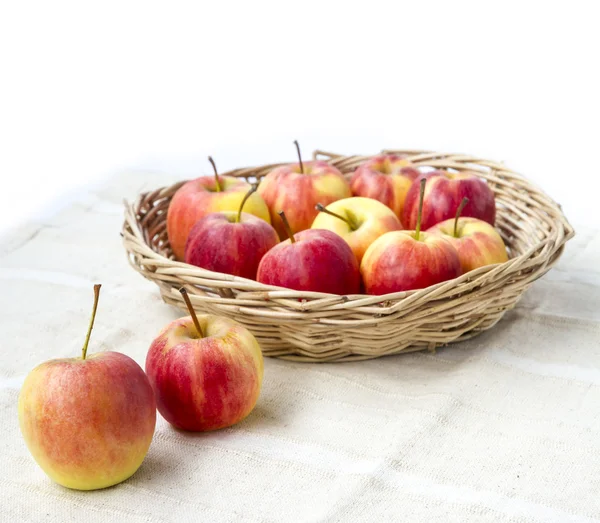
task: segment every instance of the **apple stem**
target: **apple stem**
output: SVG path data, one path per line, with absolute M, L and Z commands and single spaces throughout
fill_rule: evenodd
M 426 181 L 423 177 L 420 182 L 420 188 L 419 203 L 417 219 L 416 227 L 415 232 L 415 240 L 419 242 L 421 229 L 422 213 L 424 197 Z
M 464 208 L 469 202 L 469 198 L 465 197 L 464 197 L 461 202 L 457 210 L 455 217 L 453 233 L 453 237 L 457 238 L 458 222 L 459 218 Z
M 181 287 L 179 290 L 185 302 L 193 322 L 196 328 L 200 338 L 204 338 L 204 334 L 198 320 L 197 316 L 193 307 L 186 289 Z
M 299 146 L 297 139 L 296 141 L 295 139 L 294 143 L 296 147 L 299 161 L 300 169 L 301 173 L 304 174 L 304 169 Z
M 212 166 L 214 171 L 216 186 L 216 191 L 221 193 L 222 189 L 220 184 L 218 172 L 214 161 L 212 157 L 210 156 L 209 155 L 208 159 Z
M 94 300 L 92 314 L 89 325 L 85 341 L 82 350 L 82 359 L 85 360 L 87 355 L 88 346 L 91 334 L 95 319 L 99 297 L 100 289 L 102 284 L 94 284 Z
M 240 205 L 237 215 L 236 219 L 236 223 L 240 223 L 243 209 L 244 206 L 249 197 L 258 189 L 258 184 L 253 184 L 250 189 L 245 195 Z
M 294 235 L 287 219 L 285 215 L 284 211 L 279 211 L 278 213 L 281 218 L 282 222 L 283 222 L 284 228 L 291 242 L 291 243 L 295 243 L 296 239 L 295 241 Z
M 341 220 L 347 223 L 348 225 L 353 231 L 357 229 L 356 224 L 348 218 L 327 209 L 320 203 L 319 203 L 314 207 L 319 211 L 325 213 Z

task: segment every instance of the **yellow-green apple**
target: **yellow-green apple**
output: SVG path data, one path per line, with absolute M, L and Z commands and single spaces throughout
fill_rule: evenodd
M 373 241 L 385 233 L 402 229 L 400 221 L 391 209 L 380 202 L 371 198 L 351 197 L 334 202 L 325 207 L 321 204 L 316 204 L 319 212 L 312 225 L 311 229 L 327 229 L 339 235 L 348 243 L 360 264 L 365 251 Z
M 415 229 L 419 204 L 420 178 L 427 178 L 427 186 L 424 198 L 421 228 L 425 230 L 442 221 L 453 218 L 463 198 L 467 197 L 471 202 L 463 215 L 481 219 L 494 226 L 496 210 L 494 194 L 485 181 L 478 177 L 475 173 L 465 172 L 456 173 L 442 170 L 437 170 L 420 176 L 413 183 L 406 197 L 402 220 L 405 227 L 409 229 Z
M 388 154 L 376 156 L 368 160 L 357 168 L 352 177 L 350 183 L 352 195 L 375 199 L 387 206 L 401 219 L 406 196 L 414 180 L 420 173 L 404 155 Z
M 419 214 L 416 229 L 412 231 L 395 231 L 387 233 L 375 240 L 367 250 L 362 260 L 361 271 L 366 293 L 378 295 L 424 288 L 460 276 L 461 266 L 457 251 L 449 241 L 439 236 L 421 232 L 420 227 L 420 217 L 426 180 L 422 179 L 421 184 Z
M 450 241 L 457 251 L 460 260 L 463 274 L 480 267 L 493 264 L 506 262 L 508 258 L 505 244 L 496 230 L 486 222 L 472 217 L 460 217 L 461 211 L 469 201 L 466 197 L 459 208 L 454 219 L 449 219 L 437 224 L 428 230 L 429 234 L 438 235 Z
M 279 242 L 279 238 L 274 228 L 262 219 L 242 211 L 247 200 L 257 189 L 257 185 L 253 185 L 244 198 L 237 213 L 229 211 L 208 214 L 199 220 L 191 230 L 187 241 L 185 253 L 185 262 L 194 265 L 213 271 L 225 273 L 250 279 L 255 279 L 259 263 L 265 253 Z
M 360 292 L 360 278 L 358 262 L 348 243 L 340 236 L 328 230 L 320 229 L 310 229 L 293 234 L 284 212 L 280 211 L 280 215 L 289 238 L 272 248 L 262 259 L 258 269 L 257 280 L 262 283 L 302 291 L 308 291 L 338 294 L 356 294 Z
M 302 162 L 299 147 L 295 141 L 298 152 L 299 162 L 295 164 L 280 166 L 271 171 L 261 182 L 258 191 L 266 203 L 270 212 L 271 220 L 281 239 L 287 238 L 286 232 L 281 221 L 276 214 L 284 208 L 290 225 L 296 233 L 309 228 L 318 212 L 314 207 L 319 202 L 326 205 L 340 199 L 350 197 L 351 193 L 348 182 L 337 168 L 323 161 Z
M 61 485 L 72 489 L 85 490 L 101 489 L 122 482 L 136 472 L 147 453 L 154 433 L 156 418 L 156 407 L 152 388 L 141 367 L 131 358 L 119 352 L 103 352 L 87 356 L 87 349 L 97 307 L 100 285 L 96 285 L 93 311 L 81 357 L 50 360 L 38 366 L 27 376 L 19 396 L 18 407 L 20 427 L 27 446 L 36 461 L 48 476 Z
M 229 318 L 211 315 L 196 315 L 185 289 L 180 289 L 191 315 L 177 320 L 165 327 L 151 345 L 146 360 L 146 372 L 156 396 L 157 407 L 162 416 L 176 428 L 191 431 L 208 431 L 228 427 L 243 420 L 254 408 L 260 393 L 263 376 L 263 359 L 260 347 L 256 339 L 245 327 Z
M 208 157 L 214 169 L 214 177 L 204 176 L 187 182 L 178 189 L 170 202 L 167 214 L 167 229 L 168 239 L 176 259 L 184 260 L 186 242 L 191 229 L 197 221 L 207 214 L 220 211 L 237 211 L 250 186 L 246 181 L 233 177 L 219 176 L 212 158 Z M 245 208 L 248 213 L 256 216 L 270 223 L 269 211 L 265 202 L 258 194 L 253 194 L 246 204 Z

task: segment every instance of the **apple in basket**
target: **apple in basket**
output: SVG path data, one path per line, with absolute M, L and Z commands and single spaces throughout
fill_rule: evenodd
M 496 230 L 490 224 L 476 218 L 460 217 L 461 211 L 469 202 L 468 198 L 464 198 L 457 211 L 455 218 L 443 221 L 428 229 L 427 233 L 440 236 L 450 241 L 458 253 L 463 273 L 488 265 L 506 262 L 508 258 L 505 244 Z
M 204 176 L 187 182 L 179 188 L 172 198 L 167 213 L 167 231 L 169 242 L 175 256 L 178 260 L 184 260 L 186 242 L 191 229 L 198 220 L 207 214 L 220 211 L 237 211 L 251 185 L 246 181 L 226 176 L 219 176 L 213 160 L 209 157 L 214 170 L 214 176 Z M 267 206 L 259 194 L 254 194 L 246 203 L 245 209 L 247 213 L 254 215 L 270 223 L 270 218 Z
M 404 155 L 391 154 L 375 156 L 358 167 L 351 178 L 350 185 L 352 195 L 375 199 L 387 206 L 401 219 L 406 196 L 414 180 L 420 173 Z
M 461 268 L 458 253 L 451 243 L 442 237 L 426 233 L 420 231 L 421 219 L 426 180 L 422 179 L 419 184 L 420 188 L 419 209 L 415 231 L 395 231 L 384 234 L 372 243 L 365 253 L 361 265 L 361 272 L 367 294 L 379 295 L 424 288 L 460 276 Z
M 310 229 L 294 234 L 284 212 L 280 211 L 279 215 L 289 236 L 288 240 L 283 241 L 271 249 L 262 259 L 258 269 L 257 280 L 262 283 L 302 291 L 308 291 L 338 294 L 356 294 L 360 292 L 360 275 L 357 260 L 350 247 L 342 237 L 330 231 L 322 229 Z
M 180 289 L 191 316 L 178 319 L 167 325 L 152 343 L 146 358 L 146 371 L 155 394 L 158 410 L 167 421 L 177 428 L 190 431 L 207 431 L 228 427 L 244 419 L 254 408 L 260 393 L 263 376 L 263 357 L 259 344 L 251 333 L 240 324 L 229 318 L 210 315 L 196 315 L 185 289 Z
M 88 356 L 87 351 L 98 302 L 100 285 L 95 285 L 93 311 L 81 357 L 50 360 L 38 366 L 27 376 L 19 396 L 18 407 L 20 427 L 27 446 L 36 461 L 48 476 L 62 486 L 82 490 L 100 489 L 120 483 L 136 472 L 147 453 L 155 430 L 156 406 L 153 392 L 147 377 L 141 368 L 134 360 L 119 352 L 102 352 Z
M 299 159 L 298 163 L 278 167 L 265 176 L 261 182 L 258 191 L 268 206 L 272 222 L 282 240 L 288 238 L 283 224 L 276 214 L 282 209 L 286 209 L 286 215 L 292 229 L 296 232 L 309 229 L 318 212 L 314 207 L 319 202 L 325 205 L 337 200 L 351 196 L 349 184 L 338 169 L 324 161 L 302 162 L 299 146 L 295 141 Z
M 419 205 L 420 178 L 427 178 L 427 184 L 422 211 L 421 226 L 423 231 L 440 222 L 454 217 L 463 198 L 467 197 L 470 201 L 469 207 L 465 209 L 464 216 L 475 217 L 494 225 L 496 211 L 494 194 L 486 182 L 473 173 L 467 172 L 454 173 L 442 170 L 437 170 L 420 176 L 413 183 L 406 197 L 402 220 L 403 225 L 409 229 L 415 229 Z
M 242 212 L 245 204 L 250 196 L 257 190 L 257 185 L 253 185 L 242 201 L 237 212 L 228 211 L 208 214 L 199 220 L 191 230 L 187 241 L 185 253 L 185 262 L 212 271 L 225 273 L 255 280 L 259 263 L 265 253 L 279 242 L 279 238 L 274 228 L 265 221 L 250 214 Z
M 334 202 L 325 207 L 319 203 L 316 207 L 319 212 L 312 225 L 311 229 L 325 229 L 334 232 L 340 236 L 348 243 L 360 264 L 365 251 L 373 241 L 385 233 L 402 229 L 402 224 L 392 210 L 382 203 L 371 198 L 351 197 Z

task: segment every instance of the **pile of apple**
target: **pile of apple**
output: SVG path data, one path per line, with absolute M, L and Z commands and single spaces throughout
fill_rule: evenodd
M 504 242 L 494 227 L 496 210 L 494 194 L 486 183 L 474 173 L 439 170 L 423 172 L 402 155 L 389 154 L 374 157 L 359 166 L 348 181 L 338 169 L 323 161 L 303 162 L 297 142 L 298 163 L 276 167 L 255 186 L 233 177 L 219 176 L 212 160 L 215 176 L 206 176 L 187 182 L 175 193 L 167 212 L 167 232 L 175 258 L 211 271 L 230 274 L 289 289 L 348 295 L 364 292 L 377 295 L 423 288 L 445 281 L 482 266 L 505 262 L 508 258 Z
M 152 343 L 147 354 L 145 372 L 134 360 L 122 353 L 110 351 L 88 355 L 88 346 L 98 304 L 100 285 L 95 285 L 93 313 L 80 357 L 49 360 L 34 368 L 27 377 L 20 392 L 18 406 L 20 427 L 27 446 L 36 461 L 48 476 L 61 485 L 78 490 L 91 490 L 109 487 L 125 480 L 136 472 L 148 452 L 155 430 L 157 409 L 166 420 L 179 430 L 206 431 L 228 427 L 241 421 L 253 410 L 260 393 L 263 376 L 263 356 L 258 342 L 246 328 L 231 319 L 209 315 L 196 315 L 185 289 L 180 290 L 190 312 L 190 316 L 178 319 L 166 326 Z
M 274 169 L 257 187 L 229 176 L 202 177 L 184 184 L 174 195 L 167 216 L 168 235 L 175 257 L 201 267 L 291 289 L 341 294 L 380 294 L 427 287 L 485 265 L 506 261 L 507 255 L 501 236 L 494 230 L 495 208 L 494 195 L 486 183 L 473 174 L 437 170 L 424 174 L 399 155 L 385 155 L 370 159 L 356 170 L 349 184 L 337 168 L 321 161 L 302 163 L 298 147 L 299 163 Z M 177 429 L 196 431 L 215 430 L 233 425 L 246 417 L 256 405 L 263 379 L 263 358 L 258 342 L 246 328 L 229 318 L 195 314 L 187 291 L 180 289 L 191 315 L 174 321 L 164 328 L 150 346 L 144 370 L 133 360 L 120 352 L 103 352 L 86 356 L 97 307 L 100 285 L 95 285 L 93 311 L 81 357 L 51 360 L 36 367 L 27 377 L 19 396 L 19 417 L 22 434 L 35 460 L 52 479 L 67 487 L 85 490 L 104 488 L 125 480 L 139 468 L 149 448 L 155 430 L 156 410 Z

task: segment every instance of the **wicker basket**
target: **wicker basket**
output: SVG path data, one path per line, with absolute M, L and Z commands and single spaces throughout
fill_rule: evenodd
M 183 183 L 142 194 L 134 204 L 126 204 L 123 238 L 129 261 L 135 270 L 158 285 L 165 302 L 187 310 L 178 289 L 185 286 L 197 311 L 231 317 L 248 327 L 257 338 L 265 355 L 306 362 L 351 361 L 437 347 L 470 338 L 495 325 L 507 310 L 511 309 L 532 283 L 550 269 L 562 253 L 565 242 L 574 235 L 574 231 L 556 203 L 526 180 L 498 163 L 464 155 L 409 151 L 383 151 L 408 154 L 415 165 L 428 167 L 476 171 L 486 180 L 496 195 L 497 213 L 496 225 L 509 249 L 509 261 L 475 270 L 456 279 L 420 290 L 377 296 L 358 295 L 344 296 L 288 290 L 264 285 L 258 282 L 211 271 L 174 261 L 166 234 L 166 213 L 171 197 Z M 316 151 L 313 158 L 325 159 L 349 176 L 369 156 L 342 156 Z M 264 176 L 277 165 L 239 169 L 224 174 L 252 180 Z

